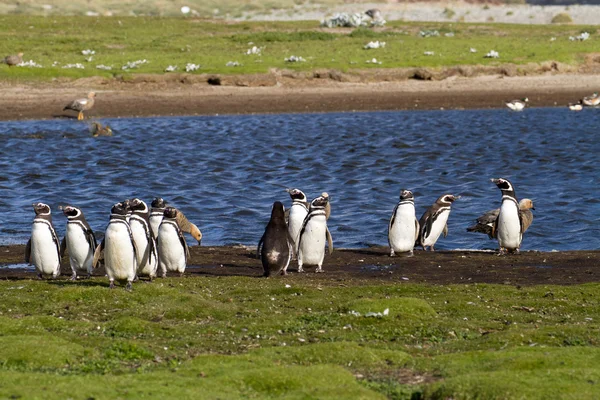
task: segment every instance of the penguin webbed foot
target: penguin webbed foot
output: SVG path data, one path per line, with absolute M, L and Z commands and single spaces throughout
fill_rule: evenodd
M 396 256 L 395 255 L 395 253 L 393 249 L 391 249 L 390 254 L 389 256 L 392 257 Z
M 301 267 L 303 266 L 299 266 L 297 272 L 299 273 L 303 273 L 305 272 L 303 268 Z
M 77 279 L 77 274 L 75 273 L 73 273 L 69 279 L 69 280 L 74 281 L 78 280 Z
M 323 273 L 324 271 L 321 266 L 318 266 L 315 271 L 315 273 Z
M 131 292 L 132 290 L 132 281 L 128 281 L 126 286 L 125 289 L 126 291 Z
M 114 281 L 110 281 L 109 288 L 111 289 L 115 289 L 115 286 Z
M 38 280 L 43 280 L 43 277 L 41 273 L 38 273 L 37 276 Z

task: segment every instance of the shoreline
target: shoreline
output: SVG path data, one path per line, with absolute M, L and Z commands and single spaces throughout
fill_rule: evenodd
M 553 252 L 526 251 L 515 255 L 497 256 L 495 252 L 470 251 L 462 250 L 427 252 L 417 250 L 414 257 L 389 257 L 389 247 L 379 246 L 360 249 L 340 249 L 326 255 L 323 266 L 325 273 L 316 274 L 311 266 L 304 275 L 296 273 L 296 262 L 290 263 L 288 276 L 282 277 L 276 276 L 270 279 L 325 281 L 342 281 L 349 280 L 367 284 L 378 283 L 408 284 L 412 283 L 441 284 L 468 284 L 478 283 L 519 285 L 569 285 L 596 282 L 600 282 L 600 250 L 557 251 Z M 263 270 L 260 260 L 255 257 L 255 247 L 237 246 L 190 246 L 190 257 L 184 278 L 243 276 L 260 279 Z M 36 272 L 30 269 L 6 268 L 6 264 L 22 264 L 25 246 L 21 245 L 0 246 L 0 280 L 27 280 L 36 279 Z M 68 280 L 71 274 L 67 256 L 62 261 L 62 274 L 59 280 Z M 91 278 L 109 286 L 102 268 L 97 268 Z
M 86 119 L 168 116 L 224 115 L 374 111 L 505 108 L 505 101 L 528 97 L 530 107 L 563 107 L 597 91 L 600 86 L 600 74 L 549 74 L 526 76 L 484 75 L 470 77 L 452 76 L 438 80 L 398 79 L 393 70 L 370 76 L 371 82 L 340 82 L 340 78 L 330 71 L 323 78 L 319 72 L 286 76 L 269 74 L 246 76 L 222 76 L 217 87 L 199 79 L 191 80 L 182 75 L 156 76 L 134 76 L 131 81 L 126 82 L 103 78 L 84 78 L 72 81 L 59 80 L 54 82 L 0 83 L 0 88 L 4 95 L 0 100 L 0 121 L 63 118 L 74 118 L 77 114 L 62 111 L 63 106 L 75 98 L 83 97 L 89 91 L 97 91 L 96 104 L 86 115 Z

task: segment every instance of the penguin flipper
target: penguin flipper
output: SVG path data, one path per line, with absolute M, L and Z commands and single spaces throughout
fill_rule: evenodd
M 66 254 L 67 247 L 66 242 L 66 235 L 62 240 L 60 244 L 60 252 L 59 254 L 61 258 L 65 256 Z
M 256 258 L 260 258 L 261 254 L 261 245 L 263 244 L 266 232 L 265 230 L 265 232 L 259 241 L 257 246 L 256 257 Z M 289 237 L 289 232 L 288 235 Z
M 291 251 L 291 253 L 290 257 L 292 258 L 296 257 L 297 250 L 296 250 L 295 246 L 294 242 L 295 243 L 290 233 L 286 229 L 287 233 L 287 239 L 290 251 Z
M 491 233 L 491 238 L 497 238 L 497 232 L 498 222 L 499 218 L 497 218 L 494 222 L 492 226 Z
M 26 244 L 25 255 L 25 262 L 29 264 L 30 263 L 31 247 L 31 237 Z
M 177 229 L 178 235 L 180 242 L 184 249 L 186 258 L 186 265 L 187 263 L 187 262 L 190 257 L 189 246 L 188 246 L 182 231 L 179 229 Z
M 415 216 L 415 243 L 418 240 L 420 231 L 420 226 L 419 221 L 418 221 Z
M 444 227 L 443 232 L 444 237 L 447 237 L 448 233 L 448 228 L 447 223 Z
M 105 241 L 103 240 L 100 245 L 97 246 L 95 250 L 94 255 L 92 266 L 93 268 L 97 268 L 98 264 L 98 262 L 104 249 L 105 243 Z
M 284 213 L 284 217 L 286 224 L 289 224 L 289 219 L 290 209 L 292 208 L 287 208 L 289 209 L 286 209 Z
M 333 247 L 333 242 L 331 234 L 327 226 L 326 231 L 326 236 L 328 244 L 329 252 L 330 256 L 332 254 L 334 250 Z
M 397 207 L 398 209 L 399 204 L 399 202 L 395 207 L 392 214 L 390 221 L 388 225 L 388 239 L 389 237 L 389 233 L 391 230 L 396 217 Z
M 61 257 L 60 242 L 56 233 L 53 226 L 51 224 L 50 226 L 52 235 L 54 243 L 55 243 L 57 254 L 58 252 L 58 258 L 60 259 Z

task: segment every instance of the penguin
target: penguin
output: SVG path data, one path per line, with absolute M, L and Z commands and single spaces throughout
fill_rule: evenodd
M 47 204 L 41 203 L 32 203 L 36 215 L 32 224 L 32 232 L 31 237 L 28 241 L 25 252 L 25 262 L 34 265 L 40 279 L 47 275 L 56 278 L 60 275 L 60 245 L 59 240 L 52 223 L 51 209 Z
M 95 236 L 82 211 L 77 207 L 68 205 L 60 208 L 67 219 L 67 223 L 65 235 L 61 243 L 60 252 L 63 258 L 68 251 L 70 264 L 72 272 L 71 280 L 77 280 L 77 272 L 86 272 L 88 278 L 91 277 L 94 254 L 97 244 Z
M 138 254 L 129 223 L 127 221 L 128 206 L 123 201 L 112 206 L 109 223 L 106 229 L 104 239 L 96 249 L 94 256 L 93 267 L 97 267 L 100 254 L 104 252 L 104 263 L 109 280 L 111 289 L 115 288 L 114 281 L 127 281 L 126 290 L 130 291 L 132 288 L 132 283 L 136 276 Z
M 289 209 L 288 218 L 288 226 L 287 230 L 293 241 L 295 252 L 297 252 L 297 249 L 299 234 L 303 224 L 304 220 L 308 214 L 308 209 L 309 205 L 305 194 L 299 189 L 293 188 L 295 189 L 287 189 L 288 192 L 292 200 L 292 204 Z
M 448 233 L 447 222 L 451 209 L 452 203 L 461 197 L 448 194 L 444 194 L 436 200 L 436 201 L 432 206 L 428 208 L 419 220 L 419 235 L 416 244 L 422 246 L 423 250 L 430 246 L 431 251 L 435 251 L 434 246 L 442 232 L 445 238 Z
M 298 273 L 304 272 L 303 267 L 304 264 L 311 265 L 317 265 L 316 272 L 318 273 L 323 272 L 322 266 L 325 253 L 325 242 L 328 242 L 330 255 L 333 251 L 333 242 L 327 224 L 325 209 L 328 199 L 320 195 L 312 201 L 309 210 L 309 212 L 304 221 L 298 239 Z
M 288 230 L 285 220 L 285 213 L 283 204 L 277 200 L 273 205 L 270 220 L 257 246 L 257 255 L 261 257 L 264 272 L 263 276 L 269 277 L 272 273 L 286 275 L 289 264 L 294 252 L 294 242 Z
M 493 210 L 490 210 L 478 217 L 475 224 L 467 228 L 467 232 L 474 232 L 486 234 L 488 235 L 489 239 L 494 239 L 492 232 L 493 226 L 498 216 L 500 209 L 498 208 Z M 519 213 L 523 222 L 523 234 L 529 227 L 533 220 L 533 214 L 531 210 L 535 210 L 535 209 L 532 199 L 523 199 L 519 201 Z
M 399 203 L 394 208 L 388 227 L 388 241 L 390 248 L 390 257 L 394 256 L 396 252 L 401 253 L 409 252 L 409 256 L 413 256 L 413 247 L 418 238 L 419 232 L 419 222 L 416 218 L 413 193 L 409 190 L 401 190 Z
M 157 242 L 159 258 L 159 266 L 162 278 L 166 276 L 167 271 L 179 272 L 183 276 L 189 256 L 189 249 L 182 232 L 177 222 L 177 209 L 173 207 L 167 207 L 164 212 L 163 219 L 159 228 L 158 238 Z
M 146 203 L 138 198 L 135 198 L 130 201 L 130 206 L 132 213 L 129 222 L 135 244 L 138 251 L 138 262 L 136 271 L 138 276 L 148 276 L 151 282 L 156 276 L 158 265 L 158 257 L 156 243 L 151 231 L 149 220 L 149 210 Z
M 502 201 L 498 216 L 492 228 L 492 235 L 498 239 L 499 247 L 499 254 L 505 254 L 505 252 L 518 252 L 521 244 L 523 231 L 523 223 L 519 211 L 519 207 L 514 188 L 509 180 L 502 178 L 490 179 L 502 191 Z
M 156 240 L 158 236 L 158 230 L 163 218 L 165 208 L 167 203 L 163 198 L 158 197 L 153 199 L 151 203 L 151 209 L 150 213 L 149 218 L 150 225 L 154 239 Z
M 528 98 L 524 98 L 519 100 L 514 100 L 505 102 L 505 103 L 507 107 L 514 111 L 521 111 L 526 107 L 528 102 Z

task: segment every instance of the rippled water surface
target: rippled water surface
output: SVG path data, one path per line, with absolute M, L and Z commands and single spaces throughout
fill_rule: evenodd
M 291 204 L 284 187 L 299 187 L 312 199 L 325 190 L 332 196 L 332 215 L 329 223 L 336 247 L 360 247 L 387 244 L 387 225 L 401 188 L 414 190 L 418 217 L 443 193 L 461 194 L 462 198 L 454 204 L 449 221 L 449 236 L 438 241 L 437 249 L 492 248 L 497 244 L 481 234 L 466 233 L 466 229 L 480 213 L 499 206 L 501 194 L 489 178 L 506 176 L 515 186 L 517 196 L 535 199 L 534 223 L 524 238 L 522 249 L 559 250 L 600 248 L 600 204 L 598 187 L 600 171 L 600 110 L 585 110 L 579 114 L 561 109 L 530 109 L 520 113 L 496 110 L 393 112 L 160 118 L 102 120 L 112 126 L 115 137 L 91 138 L 85 123 L 74 121 L 36 121 L 0 122 L 2 149 L 0 160 L 0 243 L 25 243 L 29 237 L 33 202 L 42 201 L 51 205 L 58 234 L 63 236 L 66 220 L 56 208 L 63 203 L 80 206 L 95 231 L 104 232 L 112 203 L 135 195 L 149 201 L 160 195 L 179 208 L 204 232 L 203 245 L 255 244 L 261 237 L 275 199 Z

